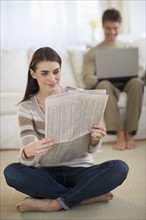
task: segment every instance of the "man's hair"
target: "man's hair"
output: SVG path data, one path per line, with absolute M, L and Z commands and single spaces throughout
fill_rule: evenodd
M 120 12 L 117 10 L 113 8 L 112 9 L 108 9 L 104 11 L 102 18 L 102 24 L 103 26 L 105 22 L 108 21 L 117 22 L 121 23 L 122 22 L 122 18 Z

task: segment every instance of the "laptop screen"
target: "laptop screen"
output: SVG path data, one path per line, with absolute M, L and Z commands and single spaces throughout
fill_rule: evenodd
M 109 48 L 107 49 L 102 49 L 97 51 L 96 54 L 96 73 L 98 80 L 102 80 L 106 79 L 114 82 L 120 81 L 124 81 L 131 78 L 139 76 L 138 75 L 138 48 Z

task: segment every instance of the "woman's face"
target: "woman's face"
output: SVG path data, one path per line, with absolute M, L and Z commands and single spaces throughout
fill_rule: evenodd
M 40 91 L 42 91 L 46 93 L 50 93 L 55 92 L 58 88 L 60 82 L 61 76 L 61 68 L 59 63 L 55 61 L 42 61 L 37 64 L 37 68 L 35 72 L 31 69 L 30 71 L 33 78 L 36 79 L 40 88 Z

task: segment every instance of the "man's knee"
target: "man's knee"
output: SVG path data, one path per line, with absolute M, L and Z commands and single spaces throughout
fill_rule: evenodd
M 139 78 L 135 78 L 131 79 L 129 83 L 131 83 L 129 84 L 135 87 L 135 88 L 140 86 L 143 87 L 144 87 L 144 82 Z
M 99 89 L 107 89 L 111 87 L 112 87 L 112 85 L 110 81 L 106 80 L 101 80 L 103 81 L 99 82 L 96 88 Z

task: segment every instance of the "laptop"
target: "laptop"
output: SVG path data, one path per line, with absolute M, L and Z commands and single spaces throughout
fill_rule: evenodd
M 96 54 L 96 74 L 99 81 L 103 80 L 107 80 L 106 79 L 112 82 L 124 82 L 130 79 L 130 78 L 137 77 L 138 75 L 138 68 L 139 70 L 138 63 L 138 48 L 134 47 L 132 48 L 111 48 L 98 50 Z

